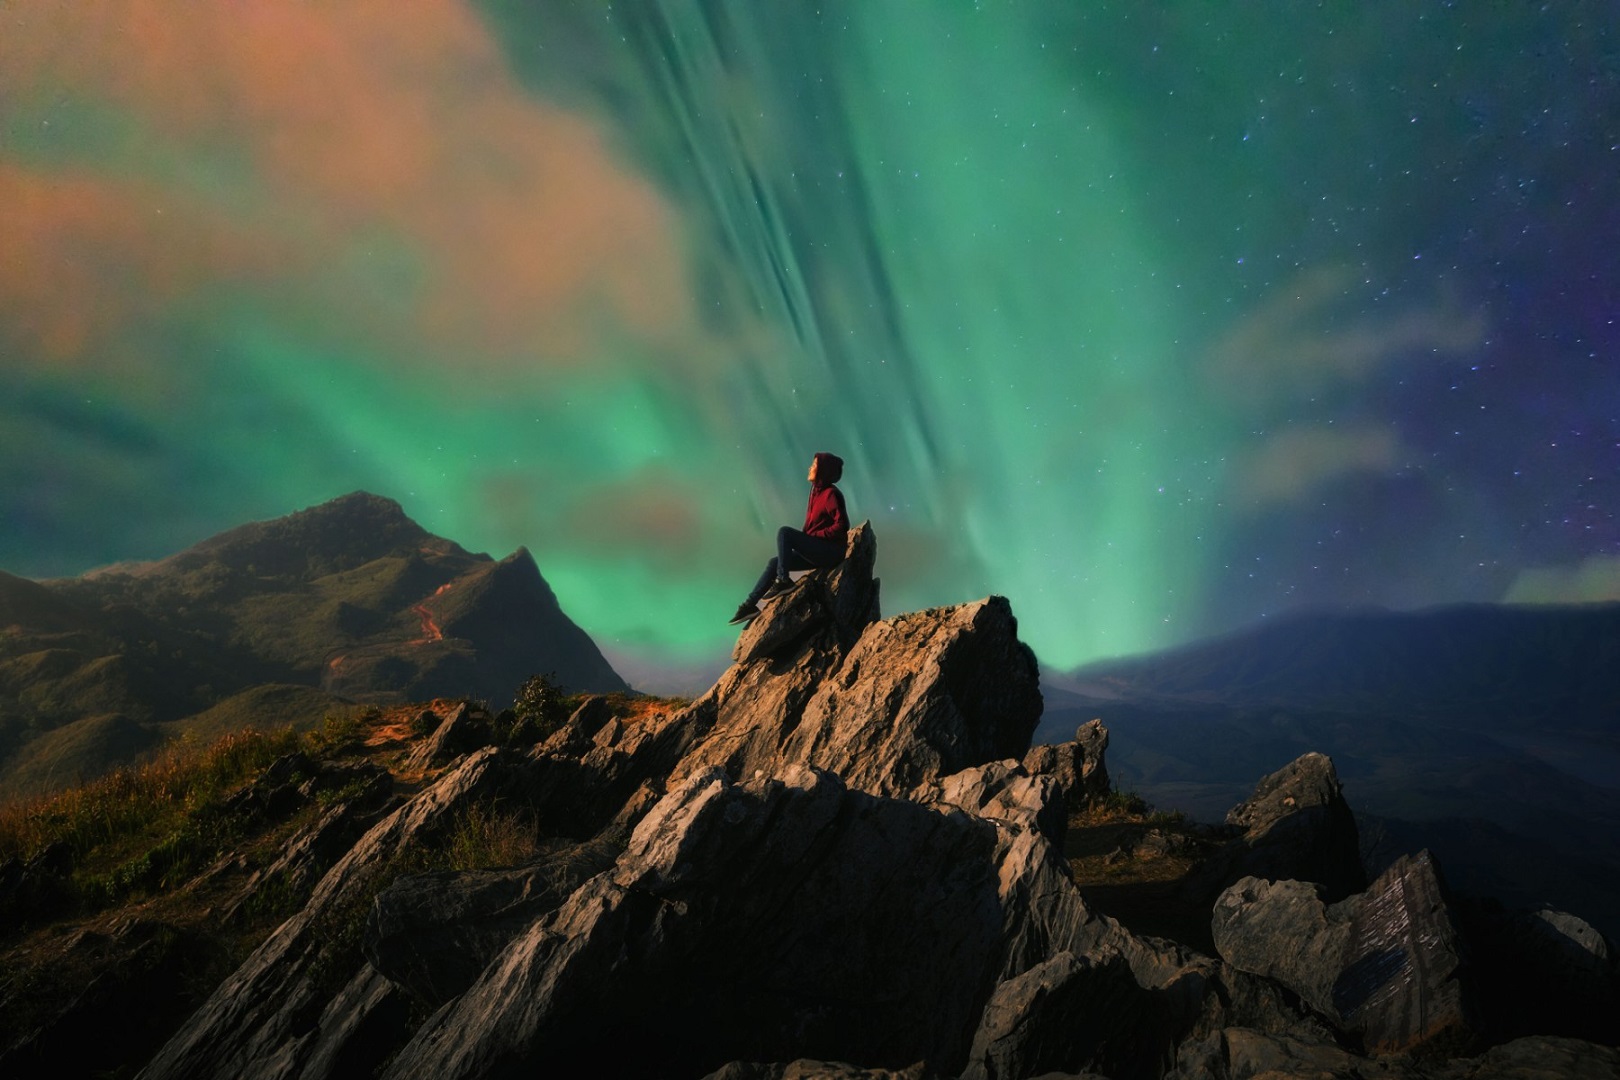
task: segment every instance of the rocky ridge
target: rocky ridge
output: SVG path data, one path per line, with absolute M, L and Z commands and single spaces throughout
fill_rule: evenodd
M 1035 663 L 1003 598 L 880 619 L 872 529 L 861 527 L 841 567 L 811 575 L 743 632 L 731 667 L 708 694 L 680 709 L 630 719 L 596 698 L 533 749 L 468 748 L 379 818 L 325 872 L 302 905 L 191 1016 L 145 1066 L 141 1077 L 504 1077 L 545 1073 L 707 1077 L 1231 1077 L 1263 1075 L 1434 1077 L 1533 1076 L 1549 1060 L 1571 1075 L 1612 1076 L 1620 1057 L 1611 1047 L 1548 1033 L 1495 1046 L 1467 970 L 1435 959 L 1458 956 L 1455 934 L 1414 962 L 1409 946 L 1453 918 L 1433 860 L 1365 889 L 1349 817 L 1330 761 L 1313 754 L 1260 782 L 1185 893 L 1213 918 L 1217 955 L 1137 933 L 1088 906 L 1061 851 L 1069 809 L 1106 798 L 1105 730 L 1088 724 L 1063 748 L 1028 748 L 1041 709 Z M 521 865 L 471 872 L 400 872 L 412 847 L 433 846 L 470 806 L 522 807 L 540 843 Z M 1614 994 L 1614 960 L 1576 921 L 1542 921 L 1578 947 L 1553 967 L 1587 972 L 1586 992 Z M 1458 1006 L 1431 1024 L 1435 987 L 1455 985 Z M 465 716 L 444 722 L 464 739 L 476 728 Z M 449 730 L 430 745 L 455 754 Z

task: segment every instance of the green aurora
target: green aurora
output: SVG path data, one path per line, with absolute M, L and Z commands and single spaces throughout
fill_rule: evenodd
M 1516 362 L 1545 320 L 1537 269 L 1615 257 L 1578 219 L 1620 167 L 1602 145 L 1619 112 L 1613 34 L 1579 45 L 1604 8 L 1462 14 L 1441 5 L 1259 5 L 680 0 L 615 5 L 446 1 L 397 18 L 381 40 L 362 16 L 308 13 L 240 31 L 192 26 L 177 4 L 134 5 L 178 40 L 197 34 L 197 75 L 101 74 L 62 59 L 61 41 L 112 14 L 38 15 L 37 3 L 0 10 L 0 171 L 0 338 L 0 478 L 6 492 L 0 566 L 36 577 L 162 554 L 245 519 L 275 516 L 360 487 L 396 498 L 426 528 L 497 555 L 527 545 L 568 612 L 609 650 L 678 659 L 714 657 L 736 633 L 723 622 L 764 561 L 777 524 L 798 524 L 810 454 L 840 452 L 852 516 L 875 524 L 886 613 L 1004 593 L 1042 661 L 1058 668 L 1175 643 L 1300 603 L 1420 604 L 1504 597 L 1525 574 L 1607 560 L 1620 550 L 1610 502 L 1571 486 L 1615 455 L 1613 400 L 1612 330 L 1540 352 L 1551 405 L 1530 410 Z M 225 75 L 241 58 L 207 37 L 253 32 L 301 59 Z M 1557 529 L 1547 494 L 1602 507 L 1597 534 Z M 1595 437 L 1568 459 L 1534 449 L 1573 425 Z M 1507 53 L 1529 41 L 1550 49 L 1546 72 L 1523 73 Z M 1555 237 L 1531 257 L 1511 239 L 1526 220 Z M 1578 166 L 1547 152 L 1569 138 L 1595 147 Z M 303 65 L 308 40 L 354 84 Z M 1597 326 L 1597 299 L 1562 309 L 1580 326 Z M 1543 108 L 1556 110 L 1561 129 L 1522 134 Z

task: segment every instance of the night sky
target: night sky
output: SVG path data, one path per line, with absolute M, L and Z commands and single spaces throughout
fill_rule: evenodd
M 5 0 L 0 18 L 0 569 L 40 578 L 169 553 L 222 529 L 364 489 L 395 498 L 428 529 L 498 556 L 527 545 L 568 612 L 610 652 L 675 659 L 716 656 L 736 635 L 725 621 L 759 571 L 777 525 L 801 523 L 811 453 L 839 452 L 851 515 L 875 523 L 886 613 L 1004 593 L 1041 660 L 1059 668 L 1199 637 L 1301 606 L 1620 599 L 1620 14 L 1611 0 L 1551 4 L 885 0 L 571 2 L 352 0 L 331 3 Z

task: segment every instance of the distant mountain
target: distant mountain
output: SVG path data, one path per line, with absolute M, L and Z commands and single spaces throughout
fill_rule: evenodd
M 628 689 L 587 635 L 566 616 L 526 549 L 498 561 L 428 533 L 405 515 L 398 502 L 356 492 L 280 519 L 243 525 L 158 562 L 112 566 L 72 579 L 35 582 L 0 572 L 0 793 L 45 789 L 102 771 L 196 722 L 211 731 L 242 720 L 308 722 L 340 702 L 383 702 L 466 695 L 505 705 L 529 675 L 550 672 L 569 690 L 608 691 Z
M 1159 807 L 1181 809 L 1202 820 L 1217 820 L 1247 793 L 1245 778 L 1275 769 L 1310 749 L 1331 755 L 1358 817 L 1383 823 L 1368 848 L 1375 864 L 1427 843 L 1440 853 L 1455 884 L 1520 904 L 1562 903 L 1615 934 L 1620 926 L 1620 710 L 1620 603 L 1565 606 L 1462 606 L 1414 612 L 1362 611 L 1302 613 L 1161 653 L 1094 664 L 1071 673 L 1042 675 L 1046 709 L 1036 742 L 1066 741 L 1079 723 L 1097 716 L 1111 729 L 1110 769 L 1120 787 L 1133 788 Z

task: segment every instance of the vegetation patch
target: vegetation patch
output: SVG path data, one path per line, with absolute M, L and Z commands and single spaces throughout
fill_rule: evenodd
M 120 768 L 89 783 L 57 793 L 0 805 L 0 863 L 34 864 L 47 854 L 62 881 L 54 884 L 52 916 L 103 910 L 137 896 L 158 894 L 178 888 L 262 825 L 230 807 L 229 798 L 276 760 L 299 751 L 312 758 L 329 759 L 358 750 L 368 729 L 362 716 L 333 714 L 317 729 L 301 733 L 288 728 L 267 733 L 247 728 L 205 745 L 184 737 L 144 764 Z M 341 791 L 324 793 L 327 801 L 344 796 Z
M 377 895 L 401 878 L 431 872 L 488 870 L 518 865 L 540 854 L 541 846 L 538 825 L 532 810 L 492 801 L 475 803 L 456 812 L 439 838 L 409 844 L 378 865 L 363 886 L 351 889 L 343 899 L 329 905 L 316 916 L 312 934 L 324 944 L 310 967 L 310 979 L 325 992 L 335 993 L 359 968 L 365 925 Z

